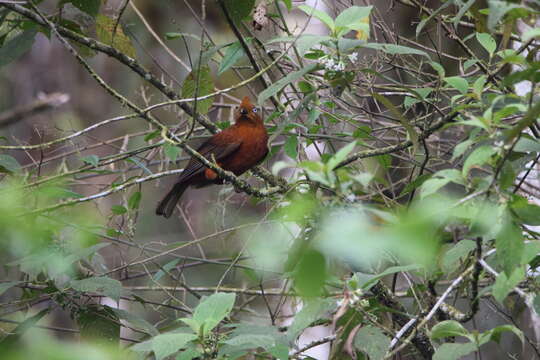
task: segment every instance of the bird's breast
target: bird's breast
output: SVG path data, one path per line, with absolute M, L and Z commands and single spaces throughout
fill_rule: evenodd
M 224 162 L 222 166 L 227 170 L 231 171 L 237 175 L 241 174 L 253 167 L 262 161 L 268 152 L 267 142 L 268 140 L 268 136 L 264 127 L 247 127 L 239 129 L 237 136 L 238 135 L 242 142 L 240 147 L 228 161 Z

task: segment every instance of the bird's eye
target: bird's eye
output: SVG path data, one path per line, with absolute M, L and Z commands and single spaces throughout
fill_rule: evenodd
M 257 108 L 254 108 L 253 107 L 252 112 L 256 113 L 258 110 Z
M 248 111 L 244 108 L 241 108 L 240 110 L 240 114 L 245 115 L 247 115 Z

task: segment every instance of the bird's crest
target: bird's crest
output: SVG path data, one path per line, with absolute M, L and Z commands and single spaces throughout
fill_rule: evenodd
M 245 96 L 242 100 L 241 105 L 240 103 L 240 108 L 244 108 L 245 109 L 250 113 L 253 108 L 254 107 L 250 100 L 251 99 L 247 96 Z

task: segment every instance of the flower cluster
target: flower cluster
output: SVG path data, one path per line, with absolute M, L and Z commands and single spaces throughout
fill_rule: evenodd
M 328 70 L 339 72 L 345 70 L 346 66 L 345 62 L 340 60 L 335 59 L 332 57 L 325 57 L 321 59 L 320 58 L 320 63 Z M 348 60 L 352 63 L 356 62 L 358 58 L 358 52 L 354 52 L 348 55 L 347 56 Z

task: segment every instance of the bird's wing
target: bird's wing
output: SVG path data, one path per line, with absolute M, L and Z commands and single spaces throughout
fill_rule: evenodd
M 239 149 L 241 142 L 236 142 L 224 144 L 217 144 L 211 141 L 207 141 L 199 147 L 198 152 L 211 162 L 214 157 L 216 163 L 223 159 L 232 154 Z M 192 158 L 189 162 L 180 176 L 179 182 L 184 181 L 204 171 L 205 166 L 195 158 Z

